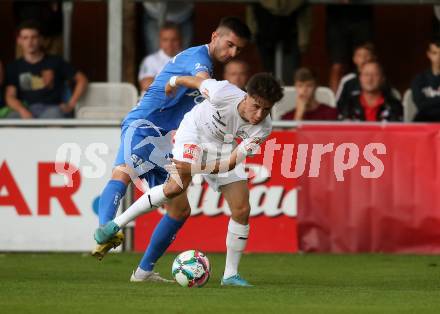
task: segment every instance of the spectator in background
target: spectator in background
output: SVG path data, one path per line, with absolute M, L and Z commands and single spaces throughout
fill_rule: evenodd
M 418 75 L 413 81 L 411 87 L 413 99 L 418 109 L 418 113 L 416 114 L 415 121 L 440 121 L 440 39 L 436 39 L 431 41 L 427 52 L 427 56 L 431 63 L 431 68 Z
M 343 75 L 347 70 L 353 52 L 353 48 L 365 42 L 371 42 L 373 31 L 373 7 L 370 5 L 363 5 L 349 4 L 356 1 L 346 0 L 340 0 L 341 4 L 327 5 L 326 13 L 327 17 L 326 22 L 326 30 L 327 44 L 330 55 L 331 69 L 330 68 L 329 87 L 336 93 L 339 82 Z
M 403 115 L 403 107 L 399 100 L 396 99 L 389 90 L 385 88 L 385 78 L 382 66 L 376 61 L 369 61 L 362 65 L 359 76 L 361 91 L 359 95 L 351 96 L 346 103 L 341 106 L 340 111 L 339 118 L 343 120 L 368 121 L 402 121 Z
M 36 118 L 65 118 L 73 115 L 73 111 L 78 100 L 85 90 L 87 85 L 87 78 L 81 72 L 77 71 L 60 57 L 51 55 L 46 55 L 42 49 L 42 37 L 38 23 L 33 21 L 24 22 L 18 27 L 17 36 L 17 42 L 23 52 L 23 57 L 16 60 L 7 66 L 6 75 L 6 90 L 5 97 L 7 105 L 13 110 L 8 116 L 8 118 L 21 118 L 25 119 Z M 66 81 L 75 80 L 75 85 L 70 99 L 65 103 L 63 98 L 66 88 Z
M 154 53 L 149 55 L 143 59 L 139 71 L 138 78 L 140 90 L 145 91 L 152 83 L 156 75 L 160 73 L 164 67 L 170 60 L 174 56 L 181 51 L 182 47 L 181 42 L 181 35 L 177 24 L 171 22 L 167 22 L 160 28 L 159 37 L 159 50 Z
M 309 7 L 304 0 L 261 0 L 260 3 L 253 4 L 252 16 L 255 20 L 256 28 L 256 43 L 266 71 L 279 75 L 285 85 L 293 85 L 293 72 L 300 66 L 301 52 L 306 51 L 309 41 L 309 35 L 311 27 L 311 12 Z M 282 64 L 280 69 L 282 73 L 278 73 L 275 62 L 275 57 L 278 45 L 282 48 Z
M 434 6 L 433 7 L 434 11 L 433 26 L 433 34 L 435 38 L 439 38 L 440 36 L 440 5 L 436 5 Z
M 52 0 L 50 1 L 13 1 L 13 8 L 15 25 L 21 25 L 23 22 L 31 20 L 36 21 L 40 26 L 41 30 L 41 34 L 43 37 L 43 48 L 47 54 L 63 55 L 63 23 L 62 0 Z M 20 46 L 17 45 L 16 56 L 18 58 L 22 56 L 22 52 Z
M 344 104 L 352 96 L 359 95 L 360 93 L 359 73 L 362 66 L 365 63 L 376 59 L 376 55 L 374 50 L 374 46 L 370 43 L 365 43 L 356 47 L 354 51 L 352 60 L 356 68 L 355 71 L 346 75 L 341 79 L 336 95 L 336 100 L 339 108 L 343 102 Z
M 294 79 L 294 84 L 296 93 L 295 98 L 295 108 L 294 110 L 283 115 L 282 120 L 294 120 L 298 121 L 305 120 L 337 120 L 338 114 L 336 109 L 331 107 L 326 104 L 322 104 L 317 101 L 315 97 L 317 86 L 317 79 L 315 74 L 308 68 L 300 68 L 295 72 Z
M 234 59 L 225 65 L 223 74 L 223 78 L 243 90 L 245 90 L 245 87 L 249 78 L 249 67 L 248 63 L 242 60 Z
M 193 12 L 194 4 L 189 2 L 172 1 L 158 2 L 145 1 L 143 4 L 144 9 L 142 17 L 142 25 L 144 41 L 144 55 L 149 55 L 155 52 L 159 49 L 159 32 L 160 28 L 165 21 L 173 22 L 178 25 L 181 33 L 183 50 L 187 48 L 191 45 L 193 36 Z

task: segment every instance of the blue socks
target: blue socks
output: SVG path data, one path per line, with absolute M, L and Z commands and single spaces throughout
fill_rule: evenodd
M 160 221 L 156 227 L 151 237 L 149 245 L 140 263 L 140 268 L 146 271 L 152 271 L 156 262 L 164 253 L 173 241 L 178 231 L 182 226 L 186 220 L 177 220 L 170 217 L 166 214 Z
M 102 193 L 100 197 L 99 204 L 99 224 L 102 225 L 106 224 L 110 220 L 114 219 L 121 200 L 124 196 L 128 187 L 121 181 L 117 180 L 110 180 L 107 184 Z

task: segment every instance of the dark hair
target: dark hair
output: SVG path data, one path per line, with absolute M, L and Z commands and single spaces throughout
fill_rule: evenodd
M 30 29 L 35 30 L 40 34 L 38 35 L 42 35 L 42 31 L 40 23 L 34 20 L 26 20 L 19 24 L 16 31 L 17 37 L 23 29 Z
M 361 70 L 362 72 L 362 68 L 369 64 L 373 64 L 376 65 L 381 73 L 382 77 L 386 78 L 385 77 L 385 74 L 384 69 L 380 62 L 379 62 L 376 60 L 371 60 L 366 62 L 361 66 Z
M 180 29 L 178 25 L 178 24 L 175 23 L 170 21 L 165 21 L 161 27 L 160 26 L 160 31 L 165 30 L 172 30 L 176 31 L 179 35 L 180 37 L 181 33 Z
M 304 67 L 302 67 L 295 71 L 294 76 L 294 82 L 305 82 L 312 81 L 316 83 L 317 83 L 317 78 L 315 74 L 311 69 Z
M 247 93 L 251 96 L 257 96 L 262 98 L 274 104 L 280 100 L 283 96 L 283 89 L 280 84 L 278 80 L 274 78 L 271 74 L 267 73 L 259 73 L 252 76 L 249 80 L 246 87 Z
M 365 42 L 360 44 L 356 46 L 355 47 L 353 51 L 355 51 L 354 52 L 360 49 L 364 49 L 368 51 L 374 56 L 376 56 L 376 53 L 374 44 L 370 42 Z
M 248 26 L 238 18 L 236 17 L 224 17 L 226 18 L 222 18 L 217 28 L 217 30 L 221 28 L 226 28 L 230 30 L 236 35 L 241 38 L 248 40 L 252 39 L 251 38 L 251 32 Z
M 440 48 L 440 39 L 439 37 L 435 37 L 433 38 L 429 41 L 429 45 L 431 45 L 431 44 L 436 46 Z

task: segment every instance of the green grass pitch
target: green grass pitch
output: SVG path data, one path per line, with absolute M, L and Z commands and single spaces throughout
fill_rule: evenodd
M 440 256 L 384 255 L 330 255 L 250 254 L 243 257 L 241 265 L 241 274 L 256 286 L 252 288 L 221 288 L 219 283 L 224 264 L 224 254 L 207 254 L 214 268 L 211 278 L 205 287 L 197 289 L 183 288 L 175 284 L 128 283 L 132 269 L 138 264 L 141 255 L 126 253 L 109 255 L 101 263 L 84 254 L 30 254 L 0 254 L 0 312 L 9 314 L 26 313 L 190 313 L 386 313 L 440 313 Z M 174 253 L 163 257 L 157 265 L 157 271 L 169 278 Z

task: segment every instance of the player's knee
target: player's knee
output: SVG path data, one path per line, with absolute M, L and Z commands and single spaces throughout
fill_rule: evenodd
M 164 193 L 166 197 L 171 198 L 177 197 L 179 195 L 186 191 L 186 190 L 191 182 L 191 177 L 187 178 L 181 178 L 181 182 L 179 183 L 173 180 L 168 181 L 164 188 Z
M 189 206 L 188 207 L 180 208 L 167 208 L 168 215 L 172 218 L 178 220 L 186 220 L 190 215 L 191 210 Z
M 166 184 L 166 186 L 164 188 L 164 192 L 165 196 L 171 199 L 172 198 L 176 197 L 182 193 L 183 193 L 184 189 L 183 187 L 178 185 L 179 184 L 172 183 L 170 184 Z
M 128 173 L 126 166 L 118 166 L 114 168 L 112 172 L 112 177 L 110 177 L 114 180 L 118 180 L 123 182 L 127 185 L 130 183 L 131 179 Z
M 235 221 L 241 224 L 248 224 L 248 221 L 250 213 L 251 208 L 249 203 L 238 206 L 237 206 L 231 209 L 232 217 Z

